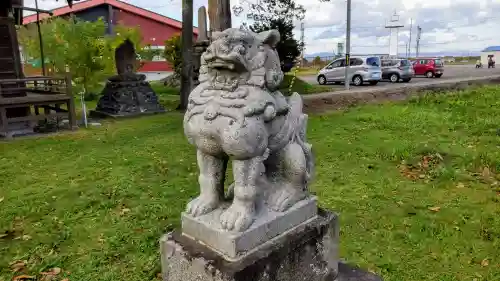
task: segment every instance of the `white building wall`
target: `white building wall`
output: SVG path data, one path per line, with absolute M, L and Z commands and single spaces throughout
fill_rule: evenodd
M 494 58 L 496 62 L 500 57 L 500 51 L 492 51 L 490 52 L 482 52 L 481 55 L 481 63 L 486 66 L 487 66 L 488 62 L 488 56 L 490 55 L 494 55 Z

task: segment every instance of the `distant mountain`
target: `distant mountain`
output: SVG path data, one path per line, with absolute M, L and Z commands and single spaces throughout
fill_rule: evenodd
M 424 52 L 419 54 L 420 57 L 433 57 L 452 56 L 456 57 L 467 56 L 480 56 L 480 52 L 476 52 L 456 51 L 443 51 L 439 52 Z M 318 56 L 322 58 L 331 57 L 335 56 L 335 53 L 331 52 L 321 52 L 317 53 L 307 54 L 304 56 L 306 59 L 310 58 L 314 58 Z M 370 53 L 361 54 L 357 53 L 353 53 L 352 55 L 369 55 Z M 400 53 L 399 55 L 400 57 L 404 57 L 407 55 L 404 53 Z M 415 56 L 415 52 L 412 52 L 411 56 Z

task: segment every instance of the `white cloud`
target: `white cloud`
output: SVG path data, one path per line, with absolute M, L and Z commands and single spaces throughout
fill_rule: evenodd
M 386 22 L 395 10 L 400 14 L 401 20 L 406 26 L 400 30 L 400 44 L 408 41 L 410 17 L 413 19 L 412 40 L 412 53 L 415 49 L 416 26 L 420 25 L 422 29 L 421 52 L 436 51 L 447 51 L 476 52 L 490 45 L 500 45 L 500 38 L 496 36 L 500 20 L 500 0 L 381 0 L 352 0 L 352 53 L 388 53 L 388 30 L 384 28 Z M 332 0 L 328 2 L 321 2 L 317 0 L 295 0 L 306 8 L 305 27 L 306 53 L 331 52 L 336 49 L 337 43 L 345 40 L 346 0 Z M 124 1 L 176 19 L 181 19 L 181 0 L 166 0 L 160 2 L 156 0 L 124 0 Z M 50 9 L 63 5 L 64 0 L 39 0 L 40 8 Z M 243 14 L 240 18 L 233 16 L 233 23 L 236 27 L 247 20 Z M 207 0 L 194 0 L 195 9 L 207 4 Z M 25 5 L 34 7 L 34 0 L 25 0 Z M 232 5 L 237 4 L 239 0 L 232 0 Z M 405 46 L 400 46 L 400 53 L 404 51 Z M 297 29 L 296 38 L 301 37 Z M 246 0 L 251 3 L 258 0 Z

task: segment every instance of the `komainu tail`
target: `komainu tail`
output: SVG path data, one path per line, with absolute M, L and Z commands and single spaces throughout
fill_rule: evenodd
M 291 118 L 290 119 L 293 123 L 293 132 L 292 141 L 293 141 L 300 145 L 305 154 L 306 162 L 306 184 L 308 184 L 312 181 L 314 174 L 314 156 L 312 150 L 312 145 L 307 142 L 306 133 L 307 135 L 307 127 L 308 115 L 303 113 L 303 103 L 302 98 L 299 94 L 295 92 L 290 96 L 288 101 L 290 108 L 289 114 Z

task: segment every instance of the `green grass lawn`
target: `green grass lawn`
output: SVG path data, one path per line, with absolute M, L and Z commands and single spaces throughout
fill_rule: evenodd
M 283 94 L 288 95 L 293 92 L 297 92 L 301 94 L 311 94 L 325 92 L 329 92 L 334 91 L 334 88 L 325 86 L 315 85 L 310 84 L 304 81 L 298 77 L 296 77 L 294 82 L 292 86 L 291 93 L 289 87 L 293 79 L 292 73 L 285 75 L 284 80 L 280 86 L 280 90 Z
M 316 192 L 323 207 L 339 212 L 341 217 L 341 256 L 348 262 L 381 274 L 387 281 L 409 281 L 500 280 L 500 155 L 498 130 L 500 122 L 500 86 L 467 91 L 461 94 L 429 96 L 404 104 L 366 105 L 335 113 L 311 116 L 308 131 L 316 154 L 317 174 L 312 190 Z M 161 235 L 179 226 L 179 215 L 190 198 L 197 194 L 197 169 L 195 152 L 183 136 L 181 113 L 168 114 L 103 123 L 101 127 L 38 138 L 28 138 L 0 144 L 0 280 L 7 281 L 19 274 L 37 275 L 52 268 L 61 268 L 60 279 L 94 281 L 99 280 L 114 281 L 118 280 L 137 281 L 156 280 L 159 267 L 158 240 Z M 10 264 L 17 260 L 27 261 L 22 272 L 14 273 Z
M 299 68 L 297 75 L 316 75 L 322 67 L 318 67 L 320 66 L 316 67 L 307 67 Z

